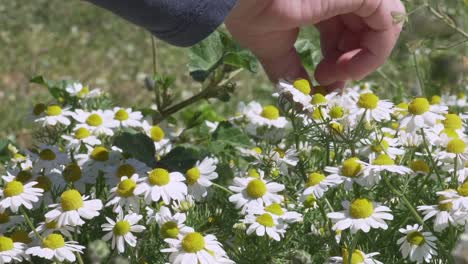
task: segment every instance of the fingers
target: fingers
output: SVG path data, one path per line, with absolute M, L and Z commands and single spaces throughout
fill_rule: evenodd
M 282 55 L 269 57 L 260 58 L 260 62 L 261 62 L 264 69 L 267 74 L 272 82 L 276 82 L 280 79 L 294 80 L 300 78 L 310 80 L 306 70 L 303 66 L 299 56 L 295 48 L 293 47 L 286 52 Z

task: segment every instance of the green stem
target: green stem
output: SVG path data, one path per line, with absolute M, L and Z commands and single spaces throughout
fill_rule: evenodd
M 451 185 L 454 186 L 456 186 L 458 181 L 457 178 L 458 162 L 457 163 L 458 158 L 459 157 L 455 156 L 454 161 L 454 168 L 453 177 Z
M 231 195 L 232 195 L 236 194 L 223 186 L 220 185 L 216 183 L 212 183 L 212 187 L 213 186 L 221 190 L 222 190 L 227 193 Z
M 345 264 L 352 264 L 352 256 L 356 248 L 358 240 L 359 234 L 359 230 L 354 236 L 352 242 L 351 247 L 348 253 L 348 263 Z
M 440 175 L 436 164 L 434 160 L 431 152 L 427 143 L 427 142 L 424 130 L 425 129 L 421 128 L 421 132 L 423 140 L 423 144 L 425 149 L 428 154 L 430 161 L 431 161 L 432 169 L 436 174 L 440 185 L 440 187 L 444 188 L 444 186 L 441 175 Z M 430 175 L 429 173 L 428 175 Z
M 77 258 L 79 264 L 84 264 L 84 262 L 81 256 L 78 252 L 75 252 L 75 254 Z
M 42 237 L 37 231 L 28 215 L 26 211 L 23 207 L 20 207 L 20 210 L 23 215 L 25 218 L 25 220 L 28 225 L 32 230 L 37 238 L 41 240 L 43 239 Z
M 417 77 L 420 87 L 422 93 L 426 95 L 427 95 L 425 89 L 424 81 L 421 74 L 419 67 L 419 65 L 417 61 L 417 57 L 415 52 L 412 52 L 413 61 L 415 66 L 415 69 Z
M 467 39 L 468 39 L 468 33 L 463 30 L 455 25 L 454 25 L 453 21 L 450 20 L 446 17 L 440 13 L 432 7 L 428 5 L 427 6 L 430 12 L 438 18 L 448 26 L 459 33 L 460 34 Z

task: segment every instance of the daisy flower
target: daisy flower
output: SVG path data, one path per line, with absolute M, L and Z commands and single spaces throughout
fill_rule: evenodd
M 53 233 L 60 233 L 66 237 L 70 239 L 73 237 L 72 233 L 79 230 L 75 230 L 75 228 L 71 226 L 63 226 L 59 227 L 56 221 L 52 221 L 48 222 L 44 221 L 44 222 L 39 223 L 37 229 L 36 227 L 36 231 L 42 236 L 45 237 Z M 35 237 L 35 234 L 32 230 L 29 235 L 30 238 Z
M 60 203 L 56 204 L 49 205 L 49 207 L 54 209 L 45 214 L 46 222 L 56 221 L 59 228 L 66 225 L 75 226 L 80 226 L 85 223 L 81 218 L 87 219 L 91 219 L 99 215 L 99 211 L 101 210 L 103 206 L 101 200 L 97 199 L 92 200 L 88 200 L 90 196 L 82 196 L 77 190 L 71 189 L 63 192 L 60 198 Z
M 390 209 L 385 206 L 381 206 L 365 198 L 358 198 L 350 202 L 345 200 L 342 204 L 345 210 L 340 212 L 336 212 L 328 213 L 327 215 L 335 224 L 332 230 L 344 230 L 350 228 L 352 234 L 360 230 L 366 233 L 372 228 L 378 229 L 379 228 L 386 230 L 388 226 L 384 220 L 393 220 L 393 216 Z
M 200 233 L 196 232 L 191 232 L 178 239 L 168 238 L 163 241 L 169 244 L 169 248 L 160 250 L 163 252 L 170 252 L 169 261 L 174 264 L 200 264 L 223 263 L 230 264 L 235 262 L 230 260 L 221 245 L 213 235 L 208 235 L 204 236 Z
M 13 241 L 10 237 L 4 236 L 0 236 L 0 263 L 4 263 L 21 262 L 23 259 L 24 251 L 26 247 L 26 245 L 22 243 L 16 242 Z
M 286 231 L 286 227 L 287 227 L 284 223 L 280 223 L 278 217 L 274 217 L 272 213 L 266 212 L 259 215 L 250 214 L 246 215 L 242 222 L 249 225 L 246 231 L 247 234 L 250 235 L 255 232 L 256 236 L 264 236 L 265 234 L 276 241 L 280 241 L 282 237 Z
M 272 105 L 268 105 L 263 107 L 257 102 L 253 101 L 248 104 L 244 109 L 243 113 L 247 118 L 252 125 L 257 126 L 263 126 L 279 128 L 283 128 L 287 125 L 287 121 L 285 117 L 280 116 L 280 112 L 276 107 Z
M 342 166 L 335 167 L 327 166 L 324 170 L 331 174 L 327 177 L 332 177 L 336 178 L 340 177 L 345 184 L 345 189 L 349 190 L 352 186 L 353 182 L 355 182 L 361 185 L 363 183 L 357 180 L 362 174 L 365 167 L 363 163 L 356 157 L 352 157 L 343 161 Z
M 58 234 L 50 234 L 42 240 L 40 246 L 32 247 L 26 250 L 26 254 L 50 260 L 55 260 L 60 262 L 67 261 L 71 262 L 75 262 L 76 260 L 75 252 L 81 254 L 83 253 L 84 246 L 78 245 L 78 243 L 74 241 L 66 241 L 62 235 Z
M 296 166 L 299 160 L 298 156 L 298 152 L 293 148 L 288 149 L 284 150 L 280 148 L 275 148 L 271 157 L 271 158 L 277 165 L 279 169 L 283 174 L 287 174 L 288 172 L 288 168 Z
M 415 98 L 408 106 L 408 114 L 400 120 L 400 127 L 406 127 L 406 131 L 410 133 L 418 130 L 422 128 L 432 127 L 436 124 L 438 120 L 443 120 L 444 118 L 443 114 L 447 113 L 447 107 L 434 105 L 430 105 L 428 100 L 425 98 Z
M 185 181 L 184 177 L 181 173 L 177 172 L 170 172 L 165 169 L 161 168 L 156 168 L 149 172 L 147 177 L 141 182 L 137 186 L 134 191 L 135 195 L 143 195 L 148 205 L 152 202 L 158 202 L 161 198 L 165 204 L 170 204 L 171 200 L 183 200 L 187 192 L 187 187 L 183 181 Z
M 113 206 L 113 213 L 119 213 L 124 211 L 131 211 L 137 213 L 139 212 L 140 206 L 139 201 L 139 197 L 135 195 L 134 191 L 137 185 L 140 181 L 138 174 L 133 174 L 130 179 L 126 176 L 122 177 L 120 182 L 115 187 L 110 190 L 110 196 L 108 201 L 105 206 Z
M 450 139 L 445 145 L 445 151 L 442 151 L 437 154 L 438 159 L 445 162 L 451 162 L 449 163 L 457 162 L 458 166 L 465 164 L 468 160 L 468 150 L 466 141 L 462 139 L 458 138 L 453 138 L 455 139 Z
M 263 179 L 250 177 L 244 178 L 237 177 L 233 179 L 234 186 L 229 186 L 230 190 L 237 193 L 229 197 L 229 201 L 235 204 L 237 209 L 241 208 L 244 213 L 249 206 L 256 206 L 269 205 L 273 203 L 279 203 L 283 200 L 283 196 L 277 194 L 285 189 L 284 185 L 274 182 L 268 182 Z
M 23 206 L 28 209 L 33 209 L 33 203 L 39 202 L 39 198 L 43 195 L 43 190 L 39 188 L 34 188 L 33 186 L 37 185 L 38 182 L 33 181 L 26 184 L 24 184 L 19 181 L 15 180 L 15 178 L 10 176 L 3 176 L 4 184 L 3 189 L 0 189 L 0 213 L 4 213 L 9 208 L 11 212 L 16 213 L 21 206 Z
M 354 109 L 350 115 L 354 119 L 360 121 L 362 117 L 367 122 L 375 121 L 379 122 L 391 120 L 391 114 L 393 111 L 393 103 L 389 102 L 385 100 L 381 100 L 378 96 L 373 93 L 369 92 L 370 93 L 364 93 L 360 94 L 357 103 L 357 108 Z
M 136 247 L 137 240 L 133 233 L 139 233 L 143 232 L 146 228 L 141 225 L 136 224 L 144 217 L 133 212 L 124 216 L 122 212 L 117 216 L 116 222 L 108 217 L 105 217 L 108 223 L 100 225 L 104 231 L 110 231 L 103 238 L 104 242 L 112 239 L 112 249 L 117 248 L 118 252 L 121 253 L 125 252 L 125 244 L 127 244 L 131 247 Z
M 418 211 L 421 211 L 424 216 L 423 220 L 425 221 L 435 216 L 434 225 L 434 229 L 436 232 L 440 232 L 449 226 L 449 224 L 456 224 L 453 215 L 453 204 L 449 201 L 445 201 L 448 199 L 443 196 L 439 196 L 438 200 L 438 204 L 434 205 L 423 205 L 417 207 Z
M 109 186 L 114 186 L 120 182 L 122 177 L 126 176 L 127 177 L 131 177 L 135 174 L 139 174 L 137 175 L 140 176 L 146 175 L 149 170 L 151 170 L 146 164 L 138 160 L 133 158 L 125 159 L 120 160 L 116 159 L 117 163 L 104 167 L 103 171 L 106 182 Z
M 194 167 L 186 171 L 186 180 L 188 187 L 188 193 L 193 196 L 196 201 L 200 201 L 201 199 L 206 197 L 208 193 L 206 189 L 212 185 L 212 180 L 213 180 L 219 177 L 216 171 L 216 165 L 218 161 L 214 158 L 207 157 L 201 161 L 197 161 Z
M 157 155 L 162 155 L 169 152 L 170 151 L 172 146 L 171 145 L 170 139 L 166 137 L 166 133 L 161 127 L 157 125 L 153 126 L 149 125 L 146 121 L 143 121 L 142 125 L 143 129 L 148 136 L 153 140 Z
M 57 146 L 41 145 L 36 153 L 31 152 L 31 156 L 34 161 L 33 172 L 39 172 L 43 169 L 46 174 L 53 171 L 59 171 L 62 165 L 64 165 L 70 162 L 70 160 L 67 154 L 60 151 Z
M 302 194 L 304 196 L 308 196 L 312 194 L 317 198 L 321 198 L 326 191 L 331 187 L 335 187 L 343 182 L 342 178 L 337 175 L 331 175 L 327 177 L 323 174 L 319 172 L 314 172 L 310 174 L 309 175 L 308 179 L 305 185 L 306 186 Z
M 54 178 L 54 184 L 61 188 L 66 188 L 70 183 L 74 189 L 84 192 L 86 188 L 86 185 L 91 185 L 95 184 L 96 179 L 85 174 L 82 169 L 78 164 L 74 163 L 70 163 L 65 166 L 60 176 Z
M 80 83 L 74 83 L 67 85 L 65 89 L 67 93 L 71 95 L 72 96 L 80 98 L 94 98 L 100 96 L 101 93 L 99 89 L 94 89 L 90 91 L 89 87 L 85 86 Z
M 193 196 L 187 194 L 183 200 L 175 200 L 173 204 L 171 206 L 172 209 L 177 212 L 186 212 L 188 211 L 195 206 L 195 202 Z
M 75 128 L 76 129 L 83 127 L 90 131 L 92 134 L 99 135 L 104 135 L 111 136 L 114 134 L 113 129 L 118 126 L 118 122 L 113 119 L 114 115 L 114 112 L 110 110 L 95 110 L 91 112 L 86 112 L 80 109 L 78 109 L 73 113 L 73 117 L 78 123 Z
M 113 109 L 114 115 L 114 119 L 118 122 L 121 127 L 141 127 L 142 125 L 141 121 L 143 117 L 143 116 L 140 112 L 136 111 L 132 111 L 132 109 L 128 108 L 121 108 L 117 107 Z
M 437 256 L 436 245 L 437 238 L 429 232 L 423 232 L 423 227 L 416 224 L 414 226 L 408 225 L 404 228 L 399 229 L 399 232 L 405 234 L 397 242 L 400 246 L 400 251 L 404 258 L 408 258 L 412 261 L 419 263 L 430 262 L 433 256 Z
M 299 79 L 291 83 L 289 83 L 283 80 L 280 80 L 277 86 L 278 91 L 278 95 L 286 99 L 291 102 L 299 104 L 301 107 L 301 109 L 308 108 L 312 99 L 313 98 L 310 96 L 311 90 L 310 82 L 304 79 Z
M 63 109 L 58 105 L 48 105 L 44 110 L 40 116 L 40 117 L 35 120 L 35 122 L 40 123 L 44 126 L 49 126 L 47 125 L 54 126 L 60 124 L 67 126 L 71 124 L 71 122 L 69 118 L 73 113 L 69 111 L 68 112 L 68 108 Z
M 167 207 L 163 206 L 156 214 L 150 213 L 151 217 L 147 220 L 150 222 L 154 220 L 156 221 L 160 229 L 160 233 L 163 238 L 182 238 L 185 234 L 194 232 L 193 228 L 189 227 L 184 224 L 186 220 L 186 214 L 182 213 L 177 213 L 173 215 Z
M 340 264 L 350 264 L 348 263 L 355 264 L 383 264 L 383 263 L 373 258 L 375 256 L 380 254 L 377 252 L 375 252 L 367 254 L 360 250 L 355 249 L 351 256 L 351 261 L 349 258 L 349 250 L 343 248 L 342 252 L 342 256 L 340 258 L 339 256 L 335 257 L 331 257 L 329 263 Z
M 62 135 L 62 137 L 67 143 L 66 148 L 70 150 L 74 150 L 77 151 L 79 150 L 81 146 L 85 146 L 88 148 L 93 147 L 99 145 L 101 145 L 102 142 L 96 136 L 92 135 L 90 131 L 84 127 L 83 127 L 76 129 L 73 134 L 74 135 Z
M 12 215 L 7 211 L 2 212 L 4 213 L 0 213 L 0 234 L 6 233 L 10 228 L 19 224 L 23 222 L 24 221 L 24 217 L 21 215 Z
M 363 184 L 361 185 L 373 186 L 379 182 L 381 178 L 381 173 L 385 171 L 401 175 L 410 174 L 413 172 L 410 168 L 400 165 L 396 165 L 394 160 L 390 156 L 386 154 L 381 154 L 376 158 L 365 168 L 363 172 L 363 176 L 359 179 Z
M 248 214 L 261 215 L 267 213 L 271 214 L 271 216 L 279 220 L 279 222 L 285 224 L 283 223 L 289 224 L 303 221 L 303 218 L 301 214 L 293 211 L 289 211 L 285 208 L 283 208 L 281 204 L 277 203 L 273 203 L 265 207 L 250 207 L 248 210 Z
M 105 171 L 108 166 L 114 166 L 119 162 L 122 157 L 121 150 L 115 147 L 109 150 L 109 149 L 103 146 L 97 146 L 89 150 L 87 154 L 76 154 L 75 157 L 77 163 L 82 169 L 84 174 L 88 177 L 95 179 L 103 172 Z

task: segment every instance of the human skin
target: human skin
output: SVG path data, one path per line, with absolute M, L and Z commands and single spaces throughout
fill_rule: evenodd
M 342 88 L 347 80 L 360 80 L 375 70 L 386 61 L 395 45 L 403 25 L 394 23 L 393 12 L 403 14 L 406 10 L 400 0 L 239 0 L 225 21 L 227 28 L 236 40 L 243 46 L 251 50 L 257 57 L 271 80 L 275 82 L 280 79 L 286 79 L 309 78 L 294 47 L 300 28 L 314 25 L 319 31 L 323 59 L 315 69 L 315 79 L 321 84 L 330 89 Z

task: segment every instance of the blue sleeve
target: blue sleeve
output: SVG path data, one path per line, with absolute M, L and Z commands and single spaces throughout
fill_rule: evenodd
M 190 46 L 202 40 L 215 30 L 224 20 L 229 12 L 235 4 L 237 0 L 86 0 L 118 15 L 131 22 L 145 28 L 151 32 L 158 38 L 177 46 Z

